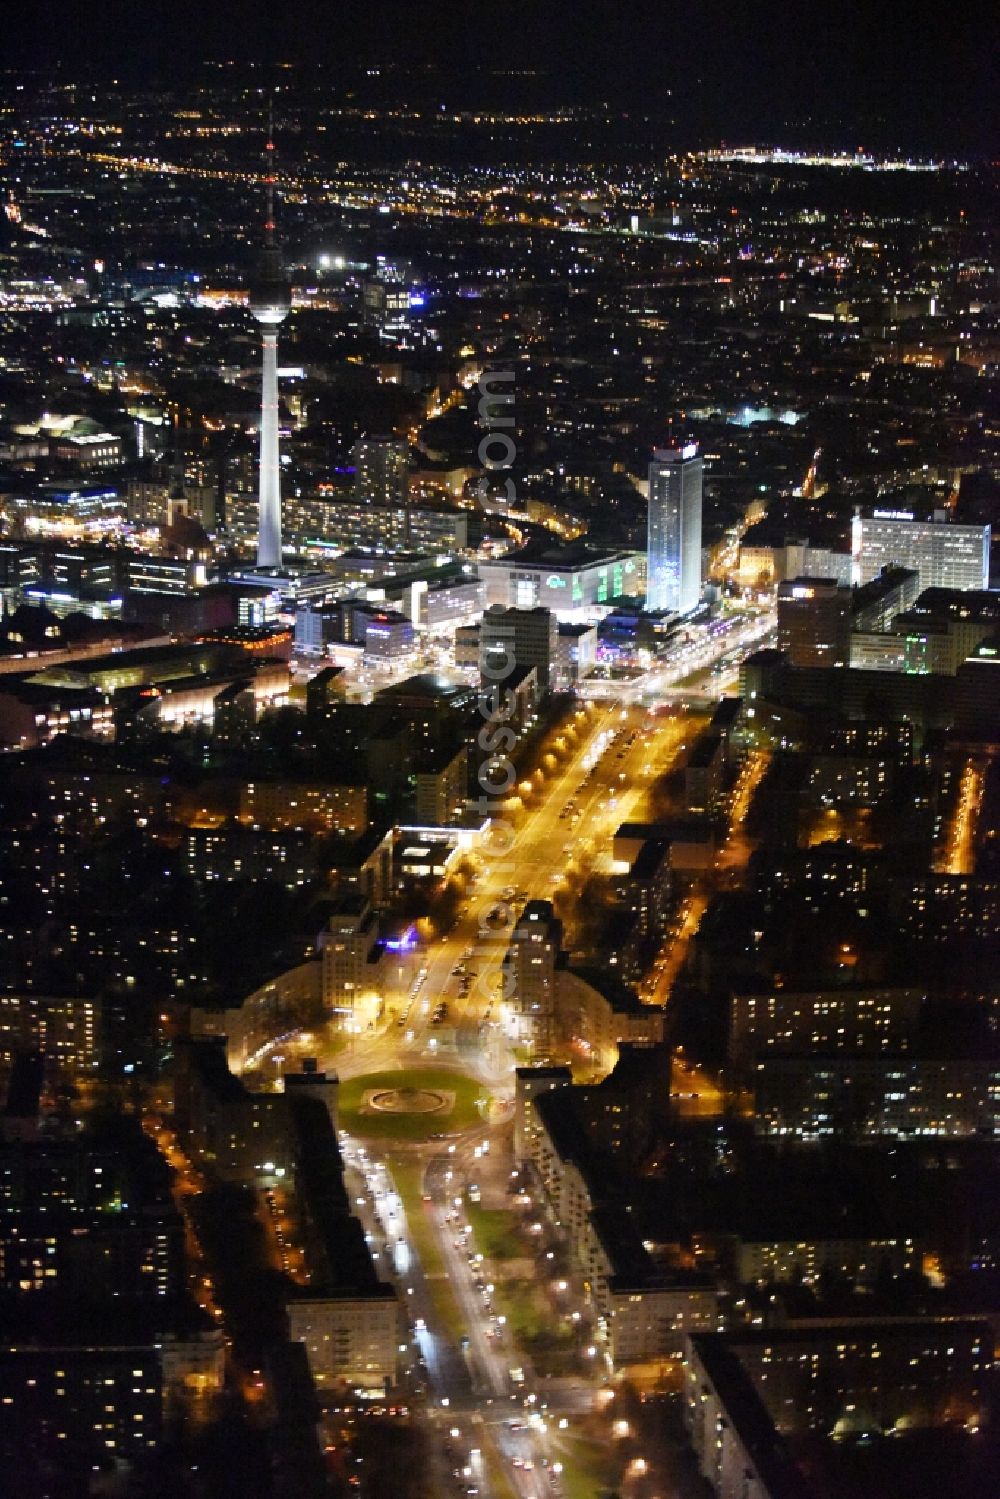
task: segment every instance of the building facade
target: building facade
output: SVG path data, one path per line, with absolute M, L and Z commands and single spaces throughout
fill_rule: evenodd
M 372 436 L 359 439 L 351 448 L 351 459 L 354 465 L 353 491 L 356 500 L 381 506 L 406 505 L 409 485 L 408 448 L 405 441 L 388 436 Z
M 503 1009 L 506 1031 L 513 1042 L 526 1045 L 540 1058 L 549 1054 L 556 1042 L 556 965 L 560 950 L 562 926 L 548 901 L 535 900 L 527 902 L 514 928 L 503 962 Z
M 649 494 L 647 560 L 647 610 L 669 610 L 682 614 L 691 611 L 699 602 L 701 590 L 701 550 L 703 461 L 696 444 L 688 443 L 684 447 L 656 449 L 649 470 Z
M 920 589 L 935 588 L 985 590 L 989 588 L 990 530 L 988 526 L 955 524 L 942 520 L 919 521 L 910 512 L 874 509 L 857 512 L 853 523 L 852 542 L 854 581 L 863 585 L 869 583 L 886 567 L 892 565 L 914 570 L 919 574 Z
M 778 585 L 777 604 L 778 648 L 787 653 L 794 667 L 845 666 L 849 653 L 850 611 L 850 590 L 841 586 L 832 578 L 798 577 Z
M 488 683 L 502 682 L 519 669 L 534 667 L 543 693 L 556 686 L 555 673 L 558 649 L 558 630 L 555 616 L 545 607 L 523 608 L 492 605 L 483 614 L 479 637 L 479 670 Z

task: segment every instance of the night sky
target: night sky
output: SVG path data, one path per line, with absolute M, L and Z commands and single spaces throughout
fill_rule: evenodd
M 998 60 L 997 6 L 979 0 L 947 5 L 918 0 L 831 0 L 825 2 L 693 0 L 683 4 L 577 3 L 417 3 L 413 0 L 233 4 L 232 0 L 147 4 L 112 0 L 97 5 L 68 0 L 6 0 L 0 46 L 6 66 L 106 73 L 141 81 L 184 77 L 208 58 L 230 57 L 266 63 L 280 57 L 323 64 L 333 84 L 347 83 L 359 67 L 396 64 L 407 77 L 398 86 L 402 97 L 424 88 L 450 105 L 489 101 L 565 103 L 607 100 L 613 107 L 662 115 L 682 145 L 727 138 L 978 153 L 996 151 L 996 116 L 991 77 Z M 541 77 L 509 77 L 518 69 L 540 70 Z

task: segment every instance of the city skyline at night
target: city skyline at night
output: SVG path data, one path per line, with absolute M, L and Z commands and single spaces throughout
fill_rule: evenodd
M 1000 1492 L 1000 1068 L 996 934 L 1000 926 L 1000 282 L 986 74 L 993 17 L 861 4 L 657 7 L 171 7 L 147 14 L 113 3 L 10 9 L 0 102 L 0 1493 L 33 1499 L 938 1499 Z

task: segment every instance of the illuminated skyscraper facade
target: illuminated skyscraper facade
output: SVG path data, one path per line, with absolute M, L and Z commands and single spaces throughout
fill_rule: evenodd
M 701 590 L 701 553 L 703 461 L 694 442 L 681 446 L 655 450 L 649 469 L 647 568 L 647 609 L 651 611 L 667 610 L 684 614 L 693 609 L 699 601 Z
M 856 512 L 852 528 L 853 581 L 862 585 L 869 583 L 885 566 L 900 566 L 918 571 L 920 590 L 930 587 L 983 591 L 989 588 L 991 534 L 989 525 L 957 524 L 943 518 L 919 521 L 911 511 L 876 509 Z

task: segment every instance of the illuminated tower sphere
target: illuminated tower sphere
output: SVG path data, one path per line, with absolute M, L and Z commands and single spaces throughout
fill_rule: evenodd
M 274 205 L 273 141 L 267 141 L 268 160 L 267 183 L 267 214 L 264 245 L 258 270 L 250 290 L 250 310 L 262 327 L 263 353 L 259 464 L 259 519 L 257 563 L 261 568 L 280 568 L 282 559 L 277 366 L 277 328 L 287 315 L 290 307 L 290 289 L 283 271 L 280 249 L 275 238 Z

